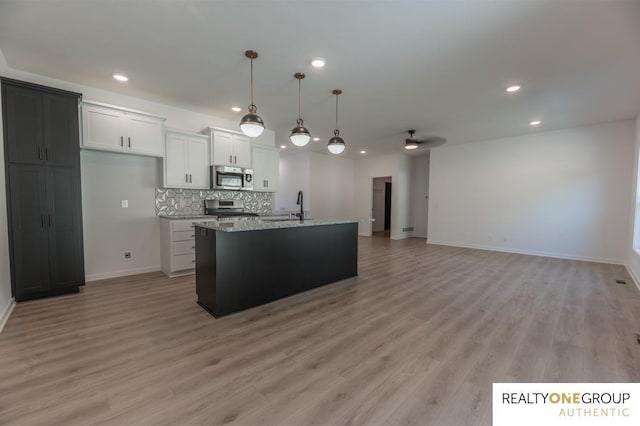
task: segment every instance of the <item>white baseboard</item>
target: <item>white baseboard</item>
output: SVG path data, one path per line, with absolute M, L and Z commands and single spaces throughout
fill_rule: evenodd
M 625 266 L 634 283 L 640 292 L 640 279 L 637 278 L 639 278 L 635 273 L 631 267 L 627 264 Z
M 107 279 L 133 275 L 146 273 L 160 271 L 162 266 L 157 265 L 156 266 L 144 267 L 124 270 L 93 274 L 89 274 L 85 276 L 85 281 L 89 282 Z
M 564 254 L 529 250 L 507 249 L 498 247 L 467 244 L 455 243 L 444 241 L 427 240 L 427 244 L 440 245 L 485 250 L 510 253 L 529 255 L 562 259 L 583 261 L 621 265 L 626 265 L 623 261 L 614 259 L 599 258 L 580 256 L 575 256 Z
M 11 314 L 15 306 L 15 299 L 12 298 L 2 312 L 0 316 L 0 333 L 1 333 Z

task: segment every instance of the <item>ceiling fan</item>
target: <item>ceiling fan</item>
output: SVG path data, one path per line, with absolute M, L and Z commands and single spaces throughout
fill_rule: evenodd
M 422 145 L 428 148 L 431 148 L 442 145 L 448 141 L 444 138 L 440 137 L 430 137 L 423 139 L 418 139 L 414 137 L 415 130 L 411 129 L 412 130 L 408 130 L 409 137 L 405 139 L 405 149 L 410 150 L 415 149 Z

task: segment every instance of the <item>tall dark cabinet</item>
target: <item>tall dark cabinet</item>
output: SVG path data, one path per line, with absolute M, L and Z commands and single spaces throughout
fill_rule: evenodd
M 81 98 L 80 94 L 9 79 L 1 77 L 5 159 L 11 266 L 12 290 L 17 301 L 78 291 L 79 287 L 84 285 L 84 270 L 81 205 L 78 104 Z

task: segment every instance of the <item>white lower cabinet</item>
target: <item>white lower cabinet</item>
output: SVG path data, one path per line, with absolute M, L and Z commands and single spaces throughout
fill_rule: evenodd
M 279 187 L 279 150 L 274 148 L 265 147 L 254 145 L 252 148 L 252 155 L 253 163 L 252 167 L 254 172 L 253 178 L 254 182 L 254 191 L 273 192 L 277 192 Z
M 195 227 L 194 222 L 199 221 L 196 219 L 185 219 L 181 220 L 161 218 L 161 258 L 162 270 L 167 276 L 172 277 L 195 273 Z

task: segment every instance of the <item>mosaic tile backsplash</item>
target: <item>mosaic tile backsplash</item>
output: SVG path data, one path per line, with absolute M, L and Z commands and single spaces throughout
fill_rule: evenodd
M 161 216 L 204 215 L 204 200 L 208 199 L 243 200 L 246 211 L 261 214 L 273 214 L 273 193 L 261 192 L 237 191 L 206 190 L 188 189 L 178 189 L 156 188 L 156 215 Z

